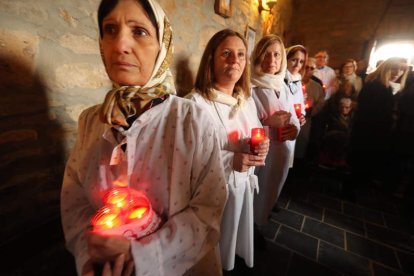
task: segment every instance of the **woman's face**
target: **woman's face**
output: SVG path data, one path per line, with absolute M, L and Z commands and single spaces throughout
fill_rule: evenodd
M 279 43 L 275 43 L 267 47 L 263 55 L 263 59 L 261 63 L 261 68 L 263 73 L 271 74 L 275 74 L 279 72 L 280 70 L 281 65 L 282 57 L 281 45 Z
M 289 58 L 287 64 L 287 68 L 290 73 L 295 74 L 299 73 L 299 72 L 302 68 L 305 61 L 305 57 L 304 53 L 300 51 L 296 51 L 294 55 Z
M 215 80 L 218 85 L 226 86 L 229 84 L 236 84 L 240 78 L 245 68 L 246 64 L 246 48 L 243 42 L 239 37 L 235 36 L 229 36 L 222 41 L 217 48 L 214 54 L 214 72 Z
M 116 6 L 103 20 L 103 35 L 101 43 L 106 70 L 111 80 L 122 85 L 138 85 L 142 86 L 148 82 L 151 76 L 159 50 L 160 50 L 157 38 L 157 33 L 147 14 L 141 5 L 134 0 L 120 0 Z
M 348 62 L 347 64 L 346 62 L 342 68 L 342 71 L 343 75 L 348 76 L 354 73 L 355 69 L 354 64 L 352 62 Z
M 398 81 L 398 80 L 404 73 L 406 69 L 407 71 L 407 67 L 405 64 L 401 63 L 397 64 L 396 64 L 392 66 L 391 65 L 390 72 L 390 81 L 394 82 Z

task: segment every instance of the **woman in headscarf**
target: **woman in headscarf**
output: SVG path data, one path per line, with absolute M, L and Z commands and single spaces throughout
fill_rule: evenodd
M 217 275 L 221 273 L 220 261 L 215 247 L 218 243 L 221 218 L 227 194 L 219 144 L 214 124 L 210 121 L 208 113 L 192 102 L 175 96 L 175 90 L 169 68 L 172 57 L 172 31 L 167 18 L 159 5 L 154 0 L 103 0 L 99 6 L 98 15 L 101 51 L 106 70 L 114 88 L 106 95 L 104 103 L 87 109 L 80 115 L 77 141 L 67 164 L 61 194 L 61 209 L 62 221 L 67 247 L 75 257 L 78 274 L 93 273 L 93 265 L 97 263 L 104 264 L 104 270 L 108 271 L 115 262 L 114 271 L 119 263 L 129 269 L 133 263 L 136 275 L 198 275 L 202 273 Z M 161 220 L 148 235 L 141 238 L 126 238 L 122 235 L 108 235 L 95 231 L 89 232 L 91 218 L 98 209 L 103 206 L 103 198 L 107 191 L 115 187 L 126 187 L 146 194 L 153 210 Z
M 259 230 L 267 223 L 272 208 L 276 203 L 285 182 L 290 167 L 292 167 L 294 150 L 292 141 L 296 139 L 300 129 L 299 121 L 293 108 L 292 95 L 289 90 L 284 81 L 287 65 L 285 49 L 282 41 L 277 35 L 269 35 L 264 37 L 259 41 L 254 50 L 252 56 L 252 95 L 257 107 L 259 118 L 263 124 L 269 127 L 270 148 L 265 162 L 267 166 L 257 169 L 260 193 L 255 196 L 254 205 L 254 210 L 255 222 Z
M 249 80 L 249 69 L 246 65 L 247 61 L 246 51 L 247 43 L 241 34 L 229 29 L 224 29 L 213 36 L 208 43 L 202 57 L 196 79 L 194 92 L 187 97 L 202 105 L 204 109 L 208 110 L 219 134 L 229 196 L 226 205 L 221 225 L 220 251 L 223 270 L 230 271 L 234 269 L 236 254 L 242 258 L 248 267 L 253 267 L 253 195 L 257 185 L 257 178 L 254 174 L 254 166 L 263 166 L 269 145 L 269 140 L 267 139 L 251 152 L 249 145 L 252 128 L 263 128 L 259 120 L 254 102 L 250 95 Z

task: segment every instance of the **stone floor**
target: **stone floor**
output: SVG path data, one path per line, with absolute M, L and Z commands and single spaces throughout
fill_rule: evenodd
M 231 275 L 372 275 L 378 276 L 389 275 L 414 275 L 414 229 L 412 221 L 400 217 L 400 200 L 392 193 L 384 192 L 374 186 L 357 189 L 355 196 L 352 200 L 345 200 L 343 194 L 343 174 L 324 169 L 319 169 L 300 175 L 291 172 L 279 202 L 280 212 L 272 213 L 270 222 L 264 232 L 267 243 L 267 249 L 255 252 L 255 269 L 247 269 L 242 261 L 238 259 L 236 268 Z
M 414 237 L 413 224 L 402 218 L 399 211 L 399 199 L 391 193 L 386 193 L 372 187 L 358 190 L 354 201 L 344 200 L 342 196 L 342 176 L 325 170 L 317 170 L 310 173 L 291 173 L 280 197 L 280 212 L 272 213 L 270 222 L 264 231 L 267 242 L 267 249 L 255 251 L 255 267 L 251 269 L 246 268 L 242 260 L 237 259 L 235 270 L 229 275 L 373 275 L 377 276 L 390 275 L 414 275 Z M 39 238 L 29 237 L 21 243 L 20 248 L 9 248 L 9 254 L 2 253 L 2 265 L 0 269 L 0 275 L 76 275 L 72 256 L 64 249 L 59 221 L 54 219 Z

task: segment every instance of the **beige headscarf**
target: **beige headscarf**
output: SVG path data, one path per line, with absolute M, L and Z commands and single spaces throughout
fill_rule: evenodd
M 166 94 L 176 94 L 173 78 L 169 69 L 173 56 L 172 30 L 170 24 L 163 10 L 155 0 L 148 0 L 156 19 L 158 27 L 158 38 L 160 49 L 149 81 L 144 86 L 122 86 L 117 83 L 113 82 L 113 89 L 108 92 L 102 105 L 100 114 L 102 122 L 112 125 L 117 125 L 128 126 L 126 119 L 131 116 L 135 115 L 136 110 L 132 101 L 135 97 L 145 100 L 154 99 Z

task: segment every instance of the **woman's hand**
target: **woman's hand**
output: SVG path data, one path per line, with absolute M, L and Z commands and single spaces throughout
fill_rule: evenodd
M 265 165 L 265 161 L 266 155 L 262 156 L 244 153 L 236 152 L 234 153 L 233 162 L 233 168 L 235 171 L 242 172 L 246 172 L 250 167 L 255 166 L 263 166 Z
M 291 113 L 284 111 L 276 111 L 275 113 L 270 116 L 270 117 L 263 121 L 263 125 L 266 125 L 275 128 L 283 127 L 284 126 L 289 122 L 291 115 Z
M 287 126 L 283 127 L 283 129 L 281 131 L 281 137 L 283 141 L 288 140 L 295 140 L 297 136 L 299 130 L 298 130 L 296 126 L 292 124 L 288 124 Z
M 306 122 L 305 116 L 301 115 L 300 119 L 299 117 L 300 126 L 303 126 Z
M 115 260 L 112 267 L 110 262 L 107 262 L 104 264 L 102 276 L 128 276 L 133 275 L 134 267 L 134 263 L 131 259 L 127 262 L 125 262 L 125 255 L 121 253 Z
M 269 150 L 270 141 L 269 138 L 265 137 L 267 138 L 259 144 L 254 148 L 253 153 L 258 156 L 266 158 L 267 154 Z
M 129 276 L 133 275 L 134 269 L 134 263 L 132 259 L 127 262 L 125 262 L 125 254 L 121 254 L 116 257 L 116 258 L 112 266 L 110 261 L 104 263 L 103 265 L 102 274 L 100 275 L 105 276 Z M 93 266 L 91 259 L 89 259 L 85 264 L 83 268 L 82 275 L 83 276 L 95 276 L 101 271 L 94 271 Z
M 86 237 L 88 246 L 88 252 L 93 262 L 99 262 L 103 263 L 109 261 L 113 261 L 121 254 L 125 254 L 125 260 L 128 261 L 132 258 L 130 251 L 131 246 L 129 240 L 122 236 L 106 236 L 98 234 L 93 232 L 89 232 Z

